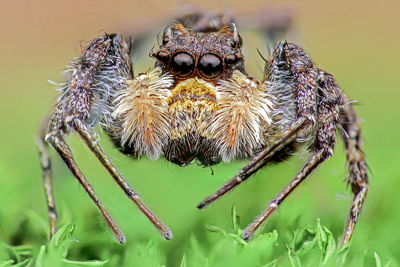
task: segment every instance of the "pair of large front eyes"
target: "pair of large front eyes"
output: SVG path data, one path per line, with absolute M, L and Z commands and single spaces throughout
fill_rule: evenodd
M 207 79 L 213 79 L 219 76 L 223 69 L 223 64 L 221 59 L 217 55 L 213 54 L 206 54 L 200 57 L 196 65 L 194 58 L 189 54 L 185 52 L 179 52 L 172 57 L 170 65 L 172 73 L 182 78 L 190 76 L 194 71 L 196 67 L 200 74 L 202 76 Z

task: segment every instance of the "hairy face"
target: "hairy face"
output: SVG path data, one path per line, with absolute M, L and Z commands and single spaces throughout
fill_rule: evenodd
M 229 24 L 216 31 L 208 32 L 197 32 L 186 29 L 183 25 L 178 23 L 167 29 L 164 33 L 161 46 L 153 55 L 157 60 L 156 66 L 161 68 L 165 72 L 171 73 L 174 77 L 175 81 L 180 81 L 196 77 L 216 84 L 219 79 L 226 80 L 230 78 L 234 70 L 238 70 L 244 73 L 243 56 L 241 52 L 241 39 L 234 24 Z

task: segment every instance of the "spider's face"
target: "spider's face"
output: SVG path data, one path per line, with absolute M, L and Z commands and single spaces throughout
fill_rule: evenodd
M 234 70 L 238 70 L 244 72 L 243 61 L 243 56 L 241 52 L 241 39 L 234 24 L 229 24 L 217 31 L 209 32 L 195 32 L 187 29 L 181 24 L 175 24 L 166 30 L 163 37 L 161 46 L 153 55 L 157 60 L 156 66 L 160 66 L 163 72 L 168 72 L 172 74 L 176 82 L 188 79 L 195 78 L 216 84 L 217 81 L 221 79 L 225 80 L 230 78 Z

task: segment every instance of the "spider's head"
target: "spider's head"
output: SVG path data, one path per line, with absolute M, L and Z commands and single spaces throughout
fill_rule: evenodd
M 162 43 L 157 51 L 152 56 L 157 59 L 156 66 L 160 67 L 164 72 L 168 72 L 172 74 L 176 82 L 193 78 L 197 78 L 214 84 L 221 79 L 226 80 L 230 78 L 234 70 L 238 70 L 244 73 L 243 56 L 241 52 L 242 41 L 237 31 L 235 24 L 231 23 L 217 30 L 208 32 L 196 32 L 185 28 L 182 24 L 178 23 L 166 29 L 162 38 Z

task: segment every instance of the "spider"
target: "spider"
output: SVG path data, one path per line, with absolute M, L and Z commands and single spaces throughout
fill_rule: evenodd
M 246 74 L 242 50 L 242 39 L 233 20 L 224 16 L 191 15 L 180 20 L 165 30 L 159 48 L 150 54 L 155 60 L 155 67 L 147 72 L 134 75 L 130 55 L 132 44 L 126 42 L 121 34 L 106 34 L 92 40 L 67 70 L 67 78 L 55 108 L 45 121 L 38 138 L 40 161 L 43 173 L 50 225 L 50 238 L 56 231 L 57 214 L 54 200 L 48 144 L 55 149 L 98 208 L 120 243 L 125 243 L 125 237 L 113 219 L 101 203 L 92 187 L 81 172 L 65 139 L 70 132 L 76 132 L 126 194 L 167 240 L 172 239 L 172 231 L 148 209 L 134 190 L 122 176 L 104 152 L 97 140 L 96 126 L 101 125 L 121 152 L 134 157 L 147 156 L 154 161 L 162 157 L 183 167 L 196 159 L 204 167 L 238 158 L 251 158 L 250 162 L 234 177 L 196 207 L 202 209 L 233 189 L 269 163 L 281 161 L 302 145 L 307 145 L 311 157 L 293 180 L 269 203 L 267 208 L 242 233 L 243 239 L 249 240 L 260 226 L 279 206 L 290 193 L 307 178 L 310 173 L 333 155 L 336 129 L 340 129 L 347 153 L 347 162 L 349 174 L 347 181 L 354 195 L 342 242 L 344 246 L 350 241 L 369 188 L 366 161 L 362 150 L 359 121 L 351 103 L 339 88 L 333 76 L 315 65 L 307 53 L 296 44 L 285 41 L 277 42 L 265 64 L 263 80 L 258 80 Z

